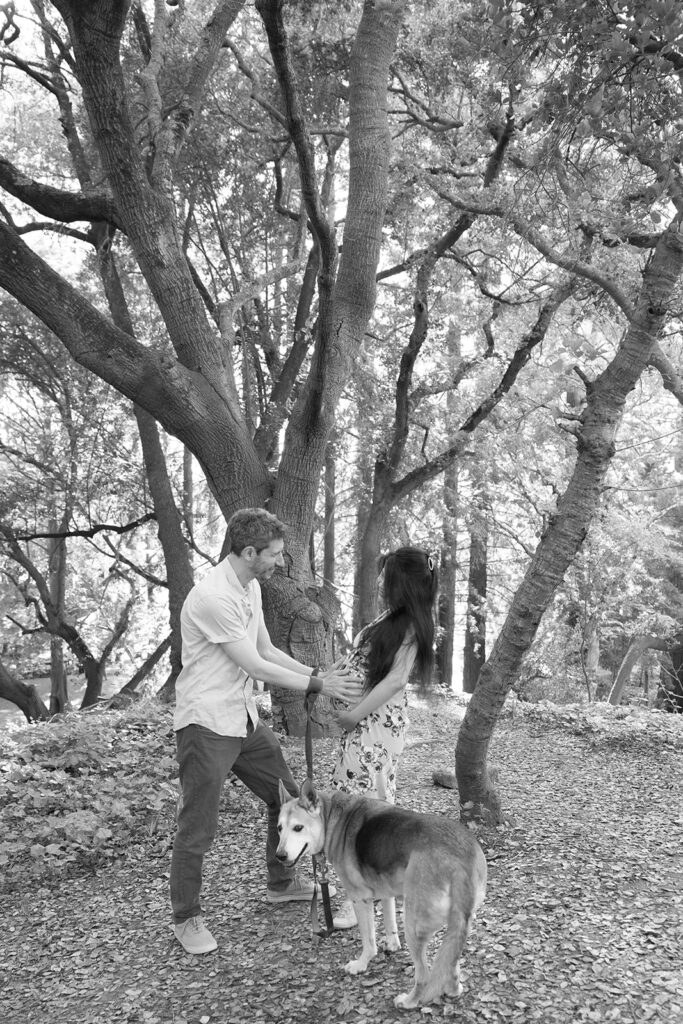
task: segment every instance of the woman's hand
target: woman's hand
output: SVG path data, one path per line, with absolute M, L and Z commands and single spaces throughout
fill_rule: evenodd
M 337 714 L 336 720 L 341 729 L 346 732 L 350 732 L 354 730 L 358 722 L 351 712 L 342 712 Z

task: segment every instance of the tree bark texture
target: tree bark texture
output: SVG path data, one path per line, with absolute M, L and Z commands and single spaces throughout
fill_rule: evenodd
M 488 751 L 493 731 L 507 694 L 519 675 L 522 662 L 534 639 L 543 614 L 582 543 L 600 502 L 601 489 L 615 448 L 615 436 L 621 421 L 625 402 L 649 360 L 664 323 L 683 264 L 683 239 L 680 214 L 662 234 L 643 274 L 643 284 L 632 317 L 616 353 L 604 371 L 587 389 L 587 402 L 577 427 L 577 456 L 572 475 L 518 589 L 492 651 L 484 667 L 460 729 L 455 750 L 456 774 L 463 816 L 499 820 L 501 816 L 500 802 L 487 769 Z

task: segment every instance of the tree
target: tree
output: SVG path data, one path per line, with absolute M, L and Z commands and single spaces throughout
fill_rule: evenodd
M 39 213 L 62 223 L 87 222 L 107 225 L 107 246 L 122 234 L 148 286 L 174 351 L 157 351 L 141 343 L 100 313 L 86 297 L 25 244 L 11 219 L 0 223 L 0 284 L 55 332 L 74 358 L 148 412 L 195 454 L 226 518 L 239 506 L 266 504 L 288 524 L 289 573 L 273 582 L 267 604 L 276 641 L 314 662 L 323 660 L 331 626 L 315 601 L 320 598 L 328 616 L 330 600 L 312 589 L 307 556 L 319 479 L 338 401 L 375 302 L 375 281 L 387 189 L 390 147 L 386 94 L 389 69 L 404 9 L 401 3 L 365 4 L 350 55 L 348 100 L 349 138 L 348 201 L 340 259 L 335 228 L 321 199 L 314 154 L 283 18 L 283 3 L 272 0 L 256 5 L 265 29 L 280 90 L 279 128 L 285 127 L 297 156 L 301 197 L 313 244 L 313 267 L 317 269 L 318 301 L 315 340 L 308 375 L 291 409 L 276 480 L 271 475 L 240 404 L 233 368 L 220 332 L 206 310 L 204 293 L 185 256 L 174 187 L 179 157 L 197 119 L 210 77 L 220 72 L 226 34 L 245 5 L 221 0 L 204 23 L 196 49 L 177 68 L 173 83 L 164 78 L 165 49 L 175 16 L 158 6 L 153 26 L 148 30 L 140 7 L 131 9 L 143 44 L 138 59 L 122 49 L 128 9 L 115 0 L 104 0 L 95 7 L 80 0 L 59 0 L 54 4 L 68 29 L 69 40 L 60 40 L 59 49 L 77 81 L 105 185 L 91 181 L 77 193 L 32 181 L 6 160 L 0 166 L 0 182 L 7 191 Z M 144 110 L 144 125 L 135 127 L 133 109 Z M 136 91 L 135 72 L 139 72 L 143 91 Z M 188 15 L 180 28 L 192 29 Z M 292 391 L 277 398 L 282 406 Z
M 521 663 L 533 640 L 545 610 L 582 543 L 590 523 L 599 505 L 601 488 L 614 451 L 614 439 L 622 417 L 626 398 L 635 386 L 656 345 L 683 268 L 683 212 L 675 217 L 660 237 L 644 272 L 642 287 L 617 353 L 599 377 L 586 383 L 586 404 L 576 428 L 577 452 L 572 476 L 518 589 L 500 633 L 481 673 L 456 743 L 456 778 L 465 816 L 500 818 L 500 803 L 487 770 L 487 754 L 494 726 L 508 693 L 519 674 Z

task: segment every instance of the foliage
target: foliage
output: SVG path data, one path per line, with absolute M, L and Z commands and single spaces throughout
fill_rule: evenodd
M 152 700 L 141 700 L 125 711 L 94 711 L 61 715 L 42 729 L 26 728 L 5 733 L 0 761 L 0 861 L 5 886 L 33 884 L 38 880 L 57 879 L 95 869 L 125 856 L 134 856 L 154 835 L 159 816 L 171 807 L 178 794 L 170 782 L 177 768 L 172 753 L 172 730 L 169 707 Z
M 680 751 L 683 747 L 683 720 L 680 716 L 634 706 L 613 706 L 604 702 L 564 704 L 558 705 L 544 699 L 536 703 L 518 702 L 513 698 L 509 705 L 512 714 L 520 712 L 526 720 L 537 723 L 546 732 L 551 729 L 564 730 L 586 739 L 590 747 L 596 749 L 618 749 L 656 756 L 665 746 Z

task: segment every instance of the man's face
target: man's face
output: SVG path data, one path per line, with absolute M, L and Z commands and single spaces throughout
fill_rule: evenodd
M 271 578 L 276 568 L 284 566 L 284 560 L 283 556 L 284 546 L 284 541 L 281 539 L 273 539 L 266 548 L 263 549 L 255 555 L 252 565 L 252 571 L 253 577 L 262 583 Z

